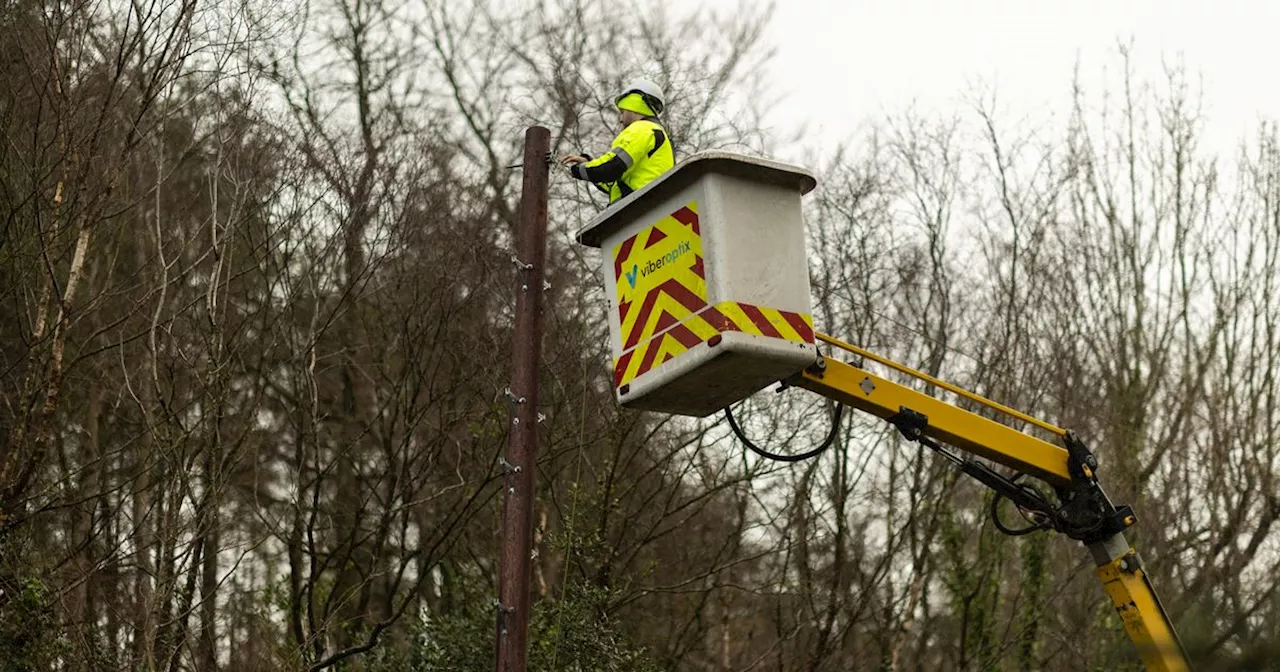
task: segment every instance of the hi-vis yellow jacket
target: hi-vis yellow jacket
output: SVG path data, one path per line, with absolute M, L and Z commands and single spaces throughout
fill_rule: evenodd
M 627 126 L 614 140 L 609 151 L 597 158 L 572 166 L 571 173 L 575 178 L 592 182 L 596 187 L 609 195 L 611 204 L 644 186 L 672 168 L 674 164 L 674 154 L 670 140 L 661 125 L 652 119 L 641 119 Z

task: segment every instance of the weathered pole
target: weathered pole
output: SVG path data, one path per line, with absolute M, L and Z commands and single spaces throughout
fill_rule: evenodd
M 542 332 L 542 302 L 546 248 L 550 131 L 540 126 L 527 128 L 524 148 L 522 193 L 514 261 L 517 267 L 516 297 L 511 382 L 509 393 L 513 407 L 507 454 L 502 465 L 505 472 L 500 590 L 497 607 L 497 672 L 525 672 L 527 663 L 533 509 L 536 467 L 538 412 L 538 379 Z

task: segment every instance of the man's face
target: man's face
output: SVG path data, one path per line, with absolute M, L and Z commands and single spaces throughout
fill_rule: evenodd
M 643 119 L 643 116 L 635 112 L 628 110 L 621 110 L 619 116 L 620 123 L 624 128 L 637 121 Z

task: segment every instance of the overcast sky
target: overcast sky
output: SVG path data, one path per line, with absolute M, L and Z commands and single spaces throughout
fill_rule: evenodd
M 924 110 L 948 110 L 964 104 L 962 94 L 980 83 L 995 86 L 1008 113 L 1018 115 L 1061 106 L 1068 96 L 1073 67 L 1078 60 L 1085 85 L 1096 90 L 1120 68 L 1117 41 L 1133 39 L 1137 76 L 1151 80 L 1162 80 L 1162 62 L 1181 60 L 1203 84 L 1208 140 L 1216 149 L 1230 152 L 1239 136 L 1255 127 L 1258 117 L 1280 118 L 1280 3 L 1263 0 L 1186 1 L 1062 0 L 780 0 L 767 39 L 779 51 L 770 72 L 771 83 L 784 99 L 770 119 L 780 130 L 808 122 L 816 133 L 807 136 L 833 142 L 853 136 L 864 121 L 914 105 Z M 736 0 L 700 0 L 713 7 L 732 7 Z

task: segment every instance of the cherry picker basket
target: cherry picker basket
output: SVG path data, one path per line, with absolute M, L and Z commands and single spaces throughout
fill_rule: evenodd
M 656 180 L 603 211 L 576 235 L 579 243 L 603 249 L 602 273 L 610 303 L 609 318 L 615 392 L 622 406 L 699 417 L 708 415 L 816 362 L 801 196 L 817 186 L 813 175 L 801 168 L 760 158 L 710 151 L 689 158 Z

